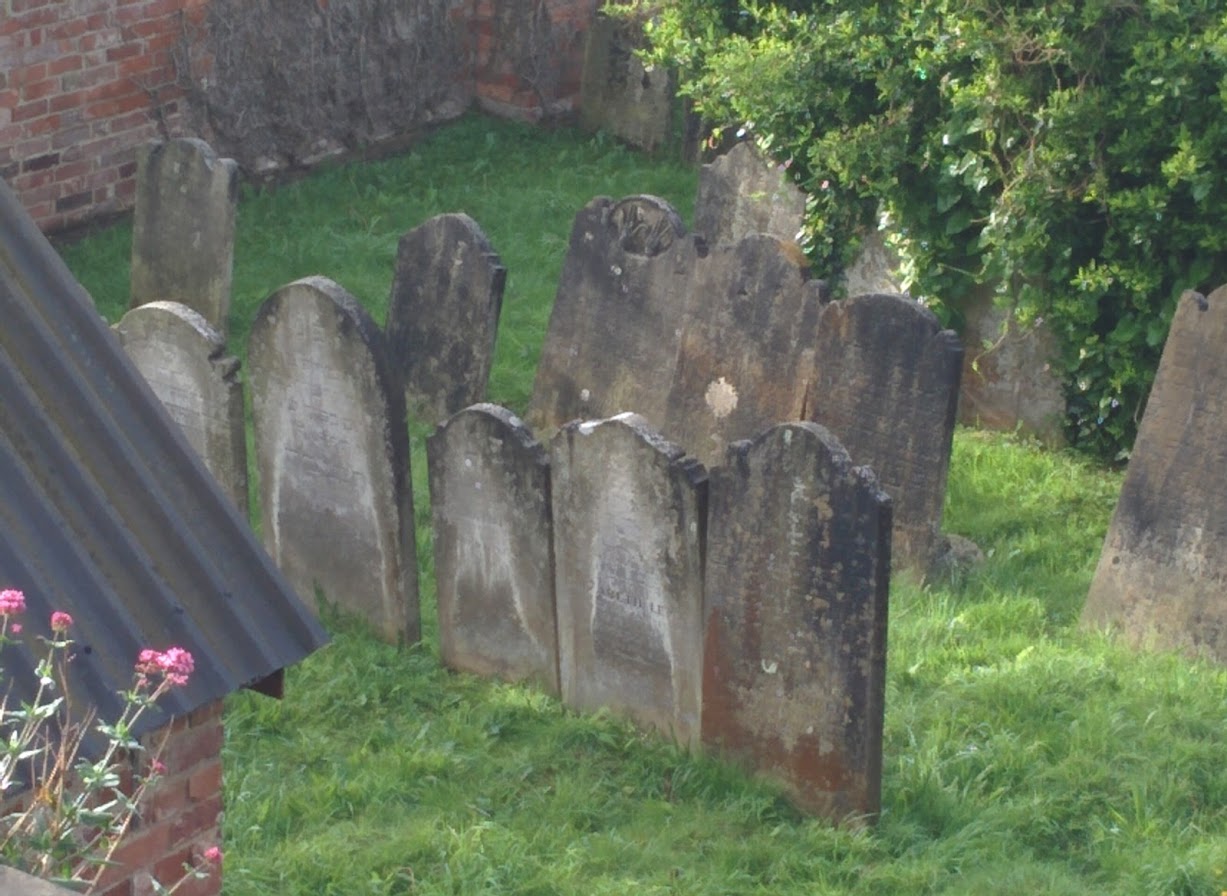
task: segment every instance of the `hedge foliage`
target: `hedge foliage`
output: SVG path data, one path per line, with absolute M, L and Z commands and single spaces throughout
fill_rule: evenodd
M 888 221 L 913 293 L 941 303 L 956 323 L 961 302 L 981 284 L 991 284 L 1024 322 L 1045 319 L 1061 343 L 1070 437 L 1079 446 L 1110 459 L 1127 457 L 1178 297 L 1185 288 L 1208 290 L 1227 280 L 1227 233 L 1218 211 L 1227 206 L 1227 8 L 1221 0 L 980 0 L 739 2 L 735 0 L 664 0 L 647 24 L 651 61 L 678 69 L 682 91 L 714 127 L 744 129 L 777 158 L 787 160 L 810 200 L 805 246 L 819 269 L 836 275 L 853 255 L 856 233 Z

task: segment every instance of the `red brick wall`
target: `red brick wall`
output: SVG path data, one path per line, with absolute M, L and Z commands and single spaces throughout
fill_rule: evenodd
M 135 199 L 135 149 L 151 139 L 209 135 L 189 133 L 187 101 L 172 56 L 184 38 L 198 51 L 211 0 L 0 0 L 0 178 L 6 180 L 44 231 L 51 232 L 102 215 L 129 209 Z M 577 106 L 584 36 L 599 0 L 456 0 L 450 17 L 467 39 L 473 89 L 481 105 L 496 113 L 534 119 L 568 112 Z M 192 78 L 208 77 L 211 60 L 192 52 Z
M 201 17 L 208 0 L 0 0 L 0 175 L 13 187 L 36 220 L 48 231 L 131 206 L 135 190 L 135 151 L 144 141 L 167 136 L 180 136 L 181 100 L 171 53 L 186 24 Z
M 204 851 L 213 846 L 221 846 L 220 818 L 223 806 L 221 752 L 224 737 L 221 700 L 174 721 L 145 740 L 151 755 L 164 735 L 169 732 L 160 757 L 166 767 L 153 792 L 146 792 L 141 817 L 112 858 L 119 864 L 105 872 L 96 891 L 104 896 L 147 896 L 153 892 L 149 879 L 150 875 L 165 887 L 172 887 L 184 877 L 183 864 L 201 865 Z M 175 892 L 177 896 L 215 896 L 221 892 L 221 869 L 215 867 L 206 879 L 185 881 Z

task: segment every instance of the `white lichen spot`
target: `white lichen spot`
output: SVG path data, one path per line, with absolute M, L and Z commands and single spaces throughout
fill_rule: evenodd
M 581 390 L 580 395 L 581 401 L 586 402 L 590 400 L 591 391 L 585 388 Z
M 778 664 L 775 660 L 769 662 L 765 659 L 761 659 L 760 662 L 762 670 L 769 675 L 774 675 L 778 669 Z
M 738 395 L 734 387 L 724 377 L 720 378 L 710 383 L 705 394 L 705 402 L 716 419 L 722 419 L 732 413 L 738 403 Z

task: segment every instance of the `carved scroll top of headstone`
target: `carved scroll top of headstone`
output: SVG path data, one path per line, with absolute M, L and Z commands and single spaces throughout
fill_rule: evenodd
M 686 234 L 685 226 L 673 208 L 663 200 L 651 195 L 639 195 L 620 200 L 609 209 L 607 221 L 609 229 L 617 235 L 619 244 L 624 251 L 643 256 L 652 257 L 662 254 Z

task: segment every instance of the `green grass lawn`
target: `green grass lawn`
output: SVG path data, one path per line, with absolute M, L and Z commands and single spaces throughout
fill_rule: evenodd
M 954 586 L 928 589 L 896 580 L 891 597 L 882 815 L 876 829 L 838 829 L 795 813 L 772 786 L 708 757 L 689 755 L 610 717 L 580 717 L 539 692 L 447 672 L 439 667 L 422 421 L 412 424 L 425 639 L 407 651 L 381 644 L 351 620 L 329 618 L 335 643 L 288 672 L 284 701 L 239 693 L 226 705 L 226 893 L 235 896 L 354 894 L 1024 894 L 1220 894 L 1227 890 L 1227 765 L 1221 744 L 1227 707 L 1227 673 L 1172 656 L 1135 654 L 1075 627 L 1119 486 L 1119 475 L 1015 439 L 963 430 L 955 435 L 946 528 L 974 538 L 989 556 L 982 568 Z M 635 155 L 608 141 L 471 117 L 442 130 L 403 157 L 330 169 L 273 191 L 245 191 L 239 213 L 231 351 L 241 354 L 254 309 L 271 290 L 302 275 L 325 274 L 343 284 L 383 322 L 398 236 L 435 213 L 465 211 L 480 223 L 510 271 L 489 397 L 521 413 L 526 405 L 572 218 L 592 196 L 655 193 L 673 202 L 688 221 L 697 178 L 691 168 Z M 63 248 L 68 262 L 112 321 L 126 305 L 130 227 L 120 226 Z

